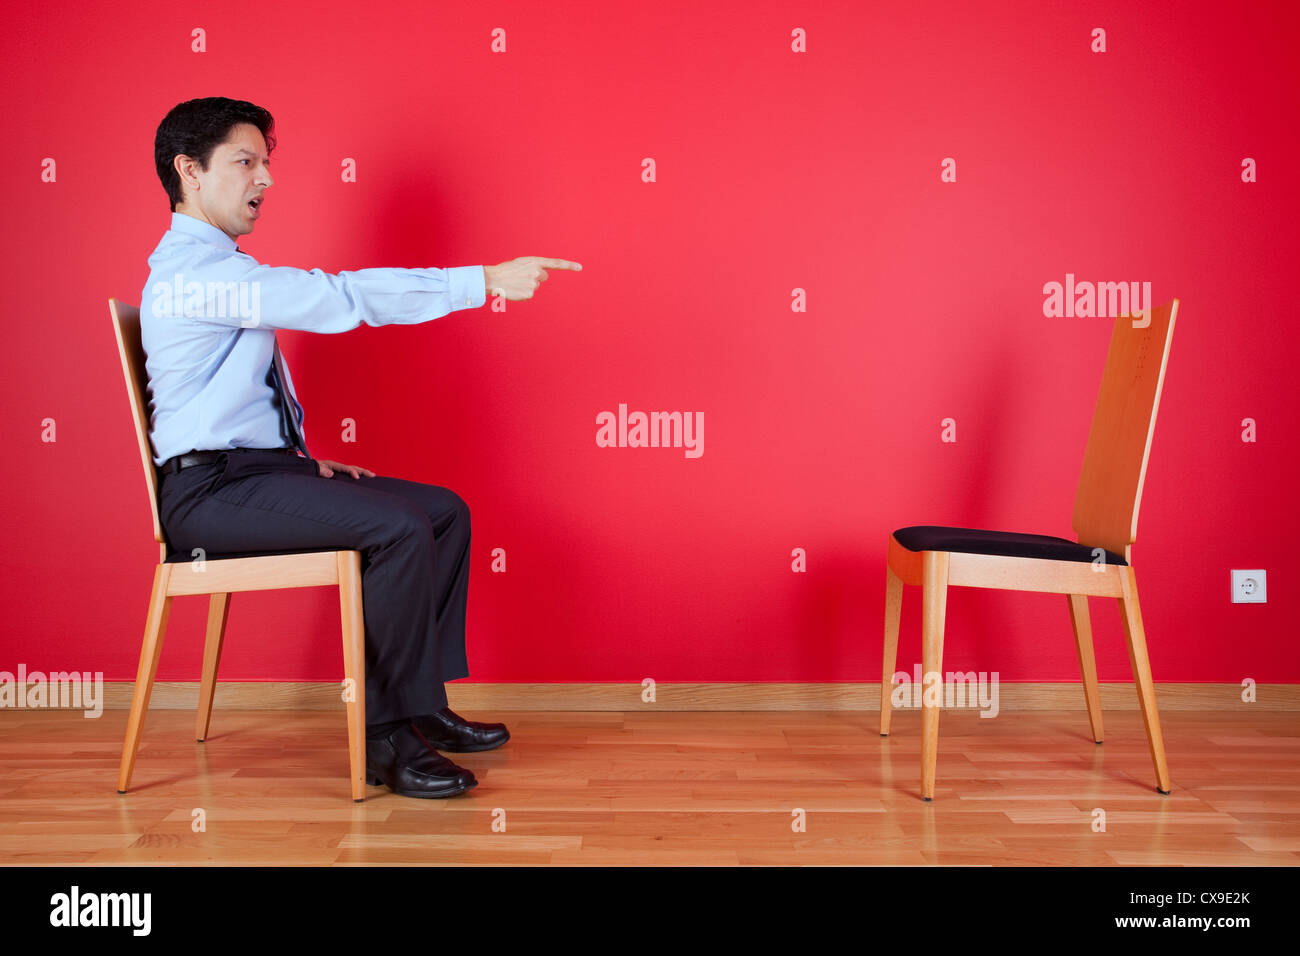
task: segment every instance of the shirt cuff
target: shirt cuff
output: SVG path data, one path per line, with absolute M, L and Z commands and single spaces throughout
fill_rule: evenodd
M 445 270 L 447 276 L 450 301 L 453 310 L 481 307 L 486 301 L 485 274 L 483 266 L 469 266 L 465 267 L 452 267 Z

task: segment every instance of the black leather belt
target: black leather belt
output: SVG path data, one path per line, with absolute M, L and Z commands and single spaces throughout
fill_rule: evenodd
M 184 468 L 196 465 L 212 463 L 225 454 L 255 451 L 271 452 L 297 455 L 296 449 L 287 448 L 254 449 L 246 448 L 235 448 L 230 450 L 218 451 L 214 450 L 194 451 L 173 457 L 164 462 L 160 470 L 163 475 L 170 475 Z

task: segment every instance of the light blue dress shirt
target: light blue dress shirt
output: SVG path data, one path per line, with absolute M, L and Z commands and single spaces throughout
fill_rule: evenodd
M 483 267 L 427 268 L 372 268 L 336 273 L 259 264 L 218 227 L 175 211 L 169 228 L 148 260 L 151 271 L 141 299 L 141 332 L 151 395 L 150 430 L 156 465 L 187 451 L 285 447 L 277 394 L 270 376 L 276 328 L 337 334 L 366 325 L 421 324 L 457 310 L 482 306 L 487 301 Z M 300 426 L 304 418 L 285 363 L 286 381 Z

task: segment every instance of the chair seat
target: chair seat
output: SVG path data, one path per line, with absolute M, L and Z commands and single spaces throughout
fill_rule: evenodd
M 205 560 L 210 561 L 225 559 L 256 557 L 293 554 L 318 553 L 336 550 L 349 550 L 342 547 L 335 549 L 319 547 L 309 548 L 244 552 L 214 553 L 210 552 L 203 555 Z M 194 560 L 194 556 L 184 551 L 177 551 L 169 553 L 164 563 L 185 563 Z
M 895 531 L 894 536 L 903 547 L 910 551 L 945 551 L 1041 559 L 1089 562 L 1094 560 L 1093 548 L 1064 538 L 1049 536 L 964 528 L 935 526 L 910 526 Z M 1127 561 L 1116 553 L 1104 550 L 1106 563 L 1127 566 Z

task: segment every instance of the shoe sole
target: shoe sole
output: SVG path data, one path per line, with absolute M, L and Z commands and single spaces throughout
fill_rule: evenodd
M 386 786 L 396 795 L 419 798 L 446 798 L 462 794 L 479 785 L 476 779 L 467 785 L 441 792 L 436 793 L 424 791 L 404 791 L 393 788 L 381 779 L 368 773 L 366 777 L 366 785 L 371 786 Z
M 510 737 L 508 733 L 506 737 L 496 743 L 465 748 L 454 748 L 440 745 L 431 740 L 429 741 L 431 746 L 436 750 L 441 752 L 456 753 L 469 753 L 482 752 L 499 748 L 509 741 Z

